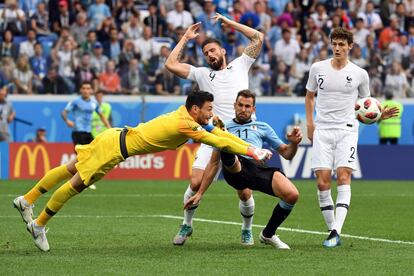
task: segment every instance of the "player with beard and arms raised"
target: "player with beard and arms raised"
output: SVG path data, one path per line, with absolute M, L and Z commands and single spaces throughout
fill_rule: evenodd
M 233 105 L 238 92 L 248 88 L 249 84 L 248 79 L 248 72 L 251 66 L 259 55 L 263 42 L 264 35 L 260 32 L 249 27 L 238 23 L 225 17 L 217 13 L 213 18 L 218 21 L 241 33 L 250 39 L 250 43 L 245 49 L 242 55 L 227 65 L 225 57 L 226 53 L 219 40 L 208 38 L 202 45 L 202 51 L 210 68 L 204 67 L 195 67 L 191 65 L 179 62 L 188 41 L 197 37 L 200 23 L 193 24 L 186 31 L 184 35 L 173 50 L 167 60 L 165 64 L 168 70 L 182 78 L 193 80 L 198 84 L 200 90 L 209 92 L 213 94 L 215 98 L 213 105 L 213 113 L 225 121 L 230 120 L 234 117 Z M 192 169 L 191 182 L 184 195 L 184 203 L 197 192 L 200 186 L 206 167 L 210 160 L 212 154 L 213 148 L 210 146 L 202 144 L 197 152 L 196 156 Z M 254 201 L 251 190 L 245 189 L 239 192 L 240 201 L 239 206 L 241 214 L 244 216 L 243 226 L 246 230 L 251 226 L 254 209 Z M 184 210 L 184 219 L 178 233 L 175 237 L 173 243 L 176 245 L 183 245 L 188 237 L 192 234 L 193 230 L 192 225 L 192 219 L 198 204 L 196 204 Z M 209 173 L 211 182 L 218 174 L 219 165 L 215 165 L 216 170 Z M 218 163 L 221 161 L 217 157 L 212 161 Z
M 341 28 L 335 28 L 331 33 L 330 40 L 333 53 L 333 57 L 313 64 L 310 69 L 308 81 L 306 87 L 307 91 L 305 101 L 308 137 L 313 143 L 312 169 L 315 171 L 318 190 L 319 205 L 330 234 L 322 244 L 326 247 L 335 247 L 341 244 L 340 235 L 350 203 L 351 195 L 351 174 L 356 168 L 357 145 L 358 139 L 358 123 L 356 119 L 354 110 L 356 99 L 370 96 L 368 72 L 348 60 L 348 54 L 353 45 L 353 34 L 348 30 Z M 335 213 L 331 190 L 332 170 L 336 170 L 337 184 L 337 196 Z M 398 108 L 384 108 L 380 119 L 386 119 L 397 116 Z M 316 113 L 315 122 L 313 118 L 314 106 Z M 315 93 L 318 94 L 315 107 Z
M 278 249 L 291 249 L 288 245 L 281 241 L 279 237 L 275 235 L 277 229 L 289 215 L 298 199 L 299 193 L 293 183 L 281 172 L 279 168 L 267 167 L 264 163 L 255 162 L 249 157 L 231 154 L 214 150 L 212 156 L 220 155 L 223 169 L 223 175 L 227 183 L 237 190 L 242 190 L 246 188 L 260 191 L 274 197 L 278 197 L 281 199 L 274 209 L 268 223 L 259 236 L 260 241 L 265 244 L 268 244 Z M 255 95 L 249 90 L 242 90 L 238 94 L 234 107 L 236 116 L 233 120 L 226 122 L 225 126 L 229 132 L 254 145 L 260 147 L 266 142 L 272 149 L 276 151 L 285 159 L 290 160 L 294 157 L 302 137 L 300 130 L 296 126 L 291 132 L 287 134 L 288 144 L 283 143 L 272 128 L 266 122 L 256 121 L 252 121 L 252 114 L 256 111 L 255 102 Z M 204 177 L 198 192 L 184 205 L 187 207 L 198 203 L 208 188 L 211 182 L 206 182 Z M 243 229 L 242 242 L 243 245 L 254 245 L 251 227 L 248 229 Z M 214 167 L 215 163 L 210 162 L 205 169 L 207 173 Z

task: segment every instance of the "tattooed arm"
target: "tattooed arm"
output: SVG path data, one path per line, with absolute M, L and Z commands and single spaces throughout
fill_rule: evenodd
M 185 50 L 186 45 L 189 40 L 193 39 L 199 35 L 197 32 L 200 25 L 200 23 L 197 23 L 190 26 L 189 27 L 186 32 L 172 51 L 168 57 L 165 64 L 166 68 L 171 72 L 179 77 L 183 78 L 187 78 L 190 72 L 190 65 L 185 63 L 181 63 L 180 61 L 182 57 Z
M 263 44 L 264 38 L 264 34 L 252 28 L 229 19 L 226 17 L 218 13 L 213 17 L 216 21 L 221 20 L 222 24 L 226 24 L 240 32 L 248 38 L 249 38 L 251 42 L 250 41 L 249 45 L 245 48 L 244 53 L 250 57 L 256 59 L 259 55 Z

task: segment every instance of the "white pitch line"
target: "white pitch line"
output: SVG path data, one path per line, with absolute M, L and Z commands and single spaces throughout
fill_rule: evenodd
M 94 216 L 88 215 L 58 215 L 54 218 L 95 218 L 99 219 L 104 218 L 150 218 L 161 218 L 181 220 L 184 218 L 180 216 L 164 215 L 114 215 L 110 216 L 106 215 L 98 215 Z M 380 238 L 376 238 L 360 236 L 345 234 L 341 234 L 342 237 L 364 240 L 374 241 L 388 243 L 410 245 L 414 245 L 414 241 L 409 241 L 393 240 Z M 279 226 L 278 230 L 301 233 L 317 235 L 322 235 L 324 236 L 328 233 L 324 232 L 316 231 L 301 229 L 280 227 Z M 195 221 L 220 224 L 231 225 L 236 225 L 240 226 L 242 224 L 238 222 L 215 220 L 206 219 L 198 218 L 193 218 L 194 222 Z M 0 218 L 22 218 L 19 216 L 1 216 L 0 214 Z M 264 228 L 266 225 L 261 225 L 253 224 L 252 226 L 256 228 Z

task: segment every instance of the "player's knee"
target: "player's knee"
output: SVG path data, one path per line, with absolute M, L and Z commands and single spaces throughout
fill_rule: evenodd
M 250 199 L 252 195 L 252 191 L 248 189 L 243 189 L 245 190 L 238 190 L 239 199 L 243 201 L 246 201 Z
M 298 201 L 299 197 L 299 193 L 297 189 L 293 189 L 286 194 L 284 199 L 283 200 L 288 203 L 294 205 Z
M 345 174 L 338 175 L 337 180 L 337 182 L 341 184 L 342 183 L 350 183 L 351 178 L 351 174 L 343 173 Z

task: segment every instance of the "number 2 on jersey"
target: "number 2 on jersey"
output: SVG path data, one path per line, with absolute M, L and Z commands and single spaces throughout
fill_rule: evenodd
M 324 82 L 324 79 L 322 78 L 318 78 L 318 81 L 317 79 L 319 89 L 322 90 L 324 89 L 322 86 Z

